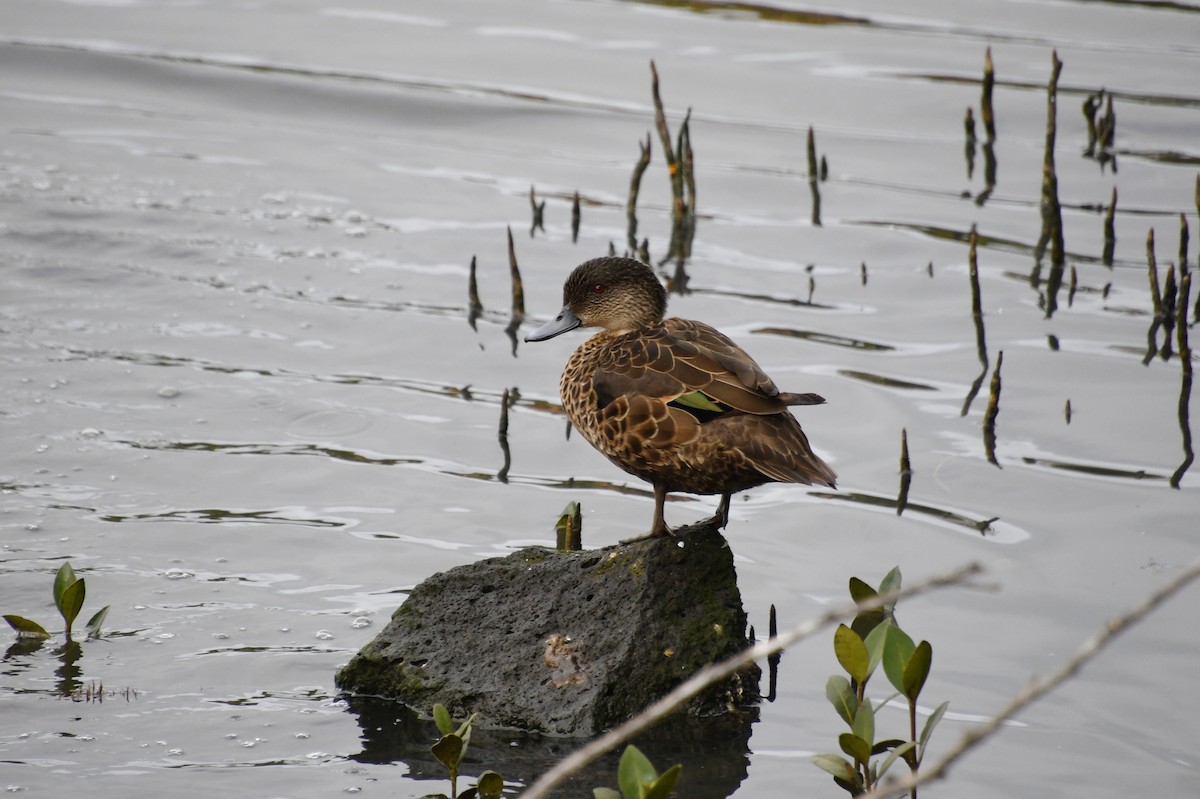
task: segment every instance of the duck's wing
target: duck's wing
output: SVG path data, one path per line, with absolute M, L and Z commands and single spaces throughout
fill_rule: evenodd
M 778 414 L 791 404 L 818 404 L 825 401 L 815 394 L 783 394 L 756 362 L 730 339 L 708 325 L 699 322 L 672 318 L 654 329 L 621 339 L 601 358 L 593 377 L 593 383 L 602 407 L 622 396 L 637 396 L 686 409 L 701 420 L 732 411 L 754 414 Z

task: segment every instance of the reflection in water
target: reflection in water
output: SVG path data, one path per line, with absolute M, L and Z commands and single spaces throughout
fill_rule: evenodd
M 677 795 L 705 799 L 724 799 L 734 793 L 747 776 L 749 743 L 752 723 L 757 720 L 757 708 L 704 720 L 677 716 L 666 720 L 632 741 L 662 770 L 678 762 L 684 767 Z M 377 764 L 402 763 L 408 767 L 407 779 L 439 781 L 434 791 L 449 783 L 447 771 L 435 758 L 429 748 L 441 735 L 432 721 L 420 719 L 413 710 L 397 702 L 373 698 L 353 696 L 347 698 L 349 712 L 354 714 L 361 730 L 361 751 L 350 757 L 357 762 Z M 474 728 L 462 773 L 467 785 L 486 769 L 498 771 L 508 784 L 527 785 L 565 757 L 587 743 L 587 739 L 560 738 L 519 732 Z M 615 787 L 619 752 L 612 752 L 584 768 L 552 795 L 558 797 L 589 796 L 593 787 Z
M 750 333 L 783 336 L 802 339 L 808 341 L 859 350 L 880 352 L 895 350 L 893 346 L 831 334 L 787 328 L 775 327 L 754 328 Z
M 529 200 L 531 208 L 532 219 L 530 230 L 530 237 L 533 238 L 537 230 L 541 230 L 545 234 L 544 221 L 545 199 L 539 203 L 536 198 L 535 189 L 531 184 L 529 192 Z
M 782 648 L 768 655 L 768 692 L 765 698 L 769 702 L 774 702 L 777 696 L 778 672 L 782 654 Z M 769 627 L 768 634 L 770 639 L 775 639 L 778 635 L 777 615 L 776 606 L 772 603 L 769 609 Z M 750 638 L 754 640 L 753 629 Z
M 55 672 L 59 679 L 56 685 L 56 692 L 60 695 L 66 697 L 71 696 L 81 689 L 82 684 L 79 678 L 82 673 L 82 669 L 77 663 L 82 657 L 83 651 L 79 641 L 67 641 L 67 642 L 53 653 L 62 661 L 60 666 Z
M 926 514 L 936 519 L 986 535 L 993 532 L 991 525 L 999 520 L 998 516 L 985 519 L 974 519 L 959 513 L 941 508 L 906 501 L 905 508 L 911 512 Z M 896 508 L 898 504 L 895 498 L 878 496 L 856 492 L 837 493 L 813 491 L 809 495 L 824 499 L 852 502 L 868 506 L 887 508 Z

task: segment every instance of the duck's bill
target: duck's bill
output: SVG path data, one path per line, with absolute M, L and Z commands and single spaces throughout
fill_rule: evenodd
M 555 319 L 540 327 L 525 337 L 525 342 L 537 342 L 549 339 L 579 327 L 582 322 L 573 314 L 569 308 L 564 306 L 560 313 Z

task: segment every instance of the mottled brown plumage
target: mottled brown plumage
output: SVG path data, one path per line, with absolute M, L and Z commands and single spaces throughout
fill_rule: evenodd
M 815 454 L 788 406 L 824 403 L 818 395 L 782 393 L 753 359 L 728 338 L 705 323 L 677 318 L 664 319 L 667 294 L 649 266 L 627 258 L 606 257 L 587 261 L 575 269 L 564 284 L 564 307 L 558 318 L 528 336 L 527 341 L 542 341 L 582 325 L 603 328 L 573 352 L 561 376 L 560 391 L 569 420 L 584 438 L 619 467 L 655 486 L 656 509 L 650 536 L 670 535 L 662 514 L 667 492 L 722 495 L 716 519 L 725 526 L 731 494 L 772 481 L 834 486 L 836 473 Z

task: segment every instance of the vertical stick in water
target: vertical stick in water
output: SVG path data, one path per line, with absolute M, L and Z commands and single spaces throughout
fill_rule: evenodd
M 642 177 L 650 161 L 651 153 L 651 135 L 647 133 L 645 143 L 639 141 L 640 155 L 635 165 L 632 176 L 626 209 L 627 225 L 627 246 L 631 253 L 638 250 L 637 235 L 638 224 L 636 214 L 636 207 Z
M 498 435 L 499 442 L 504 458 L 503 467 L 497 472 L 497 479 L 503 483 L 508 483 L 508 475 L 511 465 L 511 456 L 508 439 L 510 393 L 509 389 L 505 388 L 502 395 Z
M 1112 190 L 1111 201 L 1106 211 L 1104 225 L 1104 247 L 1102 261 L 1107 266 L 1112 267 L 1114 256 L 1116 239 L 1115 234 L 1115 215 L 1118 199 L 1117 189 L 1115 185 Z
M 996 139 L 993 103 L 992 98 L 994 83 L 994 67 L 990 47 L 987 47 L 985 55 L 985 62 L 981 93 L 981 114 L 986 136 L 986 141 L 991 144 Z
M 579 192 L 575 190 L 573 198 L 571 222 L 572 236 L 572 242 L 577 243 L 581 220 L 581 202 Z
M 999 399 L 1001 391 L 1001 371 L 1003 356 L 1003 351 L 999 351 L 996 366 L 991 380 L 988 405 L 985 414 L 983 425 L 983 435 L 985 451 L 988 461 L 1000 468 L 995 452 L 996 442 L 995 424 L 999 409 Z
M 906 428 L 902 428 L 901 441 L 900 468 L 900 483 L 897 501 L 897 516 L 901 515 L 906 507 L 913 474 L 910 462 Z
M 814 227 L 821 227 L 821 199 L 818 185 L 819 169 L 816 154 L 814 128 L 809 126 L 807 134 L 806 146 L 808 170 L 808 181 L 812 198 L 812 209 L 811 222 Z
M 476 329 L 476 322 L 483 309 L 479 296 L 477 284 L 476 269 L 476 257 L 473 255 L 470 263 L 469 274 L 468 297 L 469 302 L 468 313 L 468 320 L 472 329 Z

